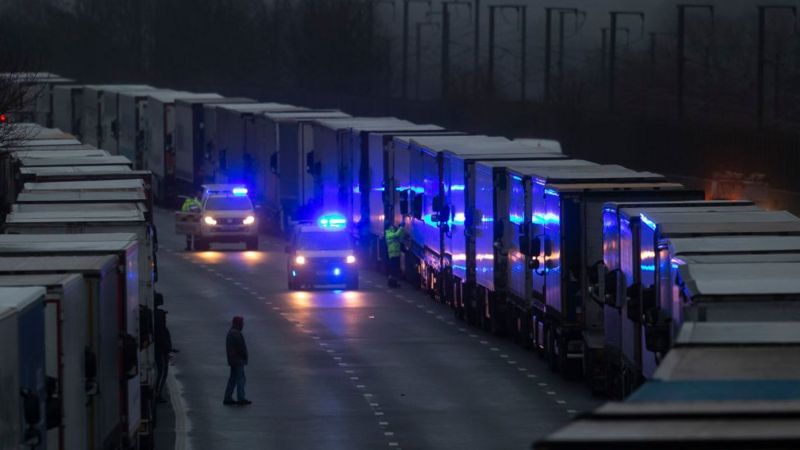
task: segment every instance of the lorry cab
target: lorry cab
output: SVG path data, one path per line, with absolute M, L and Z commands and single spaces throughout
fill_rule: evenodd
M 208 250 L 212 242 L 244 242 L 247 250 L 258 250 L 258 229 L 255 208 L 249 197 L 247 188 L 240 185 L 212 184 L 203 186 L 203 192 L 200 210 L 176 213 L 176 234 L 186 234 L 196 250 Z
M 345 216 L 331 215 L 324 215 L 318 219 L 317 224 L 306 224 L 297 226 L 291 240 L 291 244 L 286 249 L 289 256 L 287 269 L 289 290 L 297 290 L 304 286 L 311 287 L 318 285 L 345 285 L 348 290 L 357 290 L 359 282 L 358 275 L 358 267 L 354 242 L 347 228 Z

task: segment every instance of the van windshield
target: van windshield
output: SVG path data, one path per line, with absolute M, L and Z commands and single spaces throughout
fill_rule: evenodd
M 205 209 L 211 211 L 249 210 L 252 210 L 252 205 L 248 197 L 239 197 L 233 196 L 229 197 L 218 196 L 214 197 L 208 197 L 206 204 Z
M 346 233 L 329 232 L 321 231 L 310 231 L 300 233 L 297 240 L 297 250 L 322 251 L 349 250 L 351 247 L 349 238 Z

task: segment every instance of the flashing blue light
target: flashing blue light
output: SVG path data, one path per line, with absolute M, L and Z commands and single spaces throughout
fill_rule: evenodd
M 641 264 L 641 266 L 640 266 L 642 271 L 651 272 L 655 272 L 655 265 L 649 264 Z
M 465 189 L 465 185 L 452 185 L 450 188 L 451 191 L 464 191 Z
M 457 225 L 462 225 L 466 222 L 465 221 L 466 218 L 464 213 L 456 213 L 452 221 L 452 224 Z
M 291 273 L 293 277 L 296 277 L 297 275 L 296 271 L 294 270 L 292 270 Z
M 520 215 L 516 214 L 511 214 L 510 217 L 510 221 L 515 224 L 520 224 L 524 222 L 524 218 Z
M 334 268 L 333 272 L 334 276 L 340 276 L 341 274 L 341 269 L 339 268 Z
M 248 193 L 248 189 L 245 187 L 236 187 L 232 189 L 232 191 L 233 195 L 238 196 L 246 196 Z
M 511 178 L 516 181 L 522 181 L 522 177 L 515 175 L 511 175 Z
M 657 229 L 656 228 L 656 224 L 653 221 L 648 218 L 643 214 L 640 214 L 641 221 L 647 225 L 647 226 L 653 230 Z
M 318 220 L 319 226 L 323 228 L 336 228 L 334 229 L 344 228 L 346 224 L 346 220 L 344 216 L 337 214 L 329 214 L 321 216 Z

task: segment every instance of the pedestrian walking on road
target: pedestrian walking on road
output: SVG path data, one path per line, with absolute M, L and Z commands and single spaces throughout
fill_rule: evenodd
M 226 405 L 247 405 L 253 403 L 245 397 L 245 385 L 246 379 L 244 370 L 244 366 L 248 364 L 248 353 L 244 337 L 242 333 L 244 322 L 243 316 L 235 316 L 232 321 L 232 325 L 228 332 L 226 339 L 226 348 L 228 365 L 230 366 L 230 372 L 223 403 Z M 232 396 L 234 387 L 236 387 L 237 395 L 237 399 L 235 402 Z

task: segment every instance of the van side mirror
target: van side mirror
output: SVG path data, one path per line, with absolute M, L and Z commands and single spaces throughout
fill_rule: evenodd
M 552 246 L 552 242 L 550 238 L 545 238 L 544 245 L 544 255 L 549 258 L 552 254 L 553 250 Z

